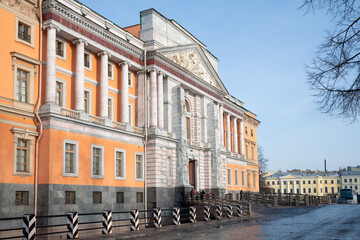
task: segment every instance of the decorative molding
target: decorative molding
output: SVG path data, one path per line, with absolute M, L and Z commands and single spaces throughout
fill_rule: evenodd
M 61 31 L 60 30 L 59 24 L 57 22 L 50 20 L 48 20 L 43 23 L 43 28 L 44 30 L 51 29 L 56 29 L 57 32 Z
M 260 125 L 260 121 L 258 121 L 258 120 L 251 117 L 245 114 L 243 116 L 244 122 L 248 123 L 255 127 L 258 127 L 259 123 Z
M 25 17 L 32 20 L 34 24 L 38 24 L 37 16 L 39 12 L 36 5 L 38 5 L 34 2 L 33 4 L 29 3 L 29 1 L 19 0 L 0 0 L 0 7 L 4 8 L 4 9 L 14 13 L 16 15 L 18 15 L 22 17 Z
M 84 43 L 84 46 L 88 46 L 88 43 L 85 39 L 81 38 L 77 38 L 79 39 L 75 39 L 73 42 L 74 45 L 75 43 L 75 45 L 79 43 Z

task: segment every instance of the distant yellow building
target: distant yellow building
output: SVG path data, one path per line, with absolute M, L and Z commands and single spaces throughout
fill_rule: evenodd
M 340 176 L 336 173 L 316 173 L 309 171 L 304 172 L 298 171 L 292 172 L 276 172 L 269 172 L 263 175 L 264 180 L 265 188 L 272 189 L 271 192 L 276 193 L 283 193 L 304 194 L 320 196 L 331 195 L 337 195 L 339 191 L 340 187 Z

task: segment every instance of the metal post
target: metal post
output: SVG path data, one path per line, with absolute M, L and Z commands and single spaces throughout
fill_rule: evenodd
M 190 220 L 193 224 L 194 223 L 196 222 L 196 207 L 192 206 L 191 206 L 189 210 Z
M 239 203 L 238 205 L 235 206 L 235 212 L 238 217 L 241 217 L 242 213 L 242 209 L 241 211 L 242 207 Z
M 162 226 L 161 210 L 161 208 L 154 208 L 153 215 L 153 219 L 155 228 L 161 228 Z
M 248 203 L 248 215 L 252 215 L 251 203 Z
M 134 209 L 130 211 L 130 222 L 131 224 L 130 229 L 131 231 L 135 231 L 139 230 L 139 213 L 138 209 Z
M 216 208 L 216 219 L 221 219 L 222 215 L 222 205 L 217 205 Z
M 227 216 L 228 218 L 232 218 L 233 214 L 233 207 L 231 205 L 227 205 Z
M 174 207 L 173 210 L 173 223 L 176 225 L 180 225 L 180 208 L 178 208 Z
M 23 239 L 26 240 L 34 240 L 36 239 L 35 235 L 36 233 L 36 218 L 34 214 L 25 214 L 23 217 Z
M 67 239 L 77 239 L 79 237 L 78 228 L 78 213 L 76 212 L 69 212 L 67 215 L 67 227 L 68 231 L 67 235 Z
M 102 234 L 111 234 L 112 232 L 112 211 L 110 210 L 104 210 L 102 213 L 102 226 L 103 224 Z

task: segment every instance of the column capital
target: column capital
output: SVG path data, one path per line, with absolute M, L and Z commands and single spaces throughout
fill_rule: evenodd
M 158 71 L 159 70 L 154 68 L 152 69 L 148 69 L 147 72 L 149 73 L 153 72 L 157 73 Z
M 145 71 L 143 70 L 138 70 L 137 72 L 136 70 L 136 75 L 145 74 Z
M 119 66 L 126 65 L 129 67 L 131 67 L 131 66 L 130 62 L 126 61 L 122 61 L 118 63 Z
M 80 43 L 84 43 L 84 46 L 87 46 L 88 44 L 89 43 L 85 40 L 81 38 L 77 38 L 79 39 L 75 39 L 73 42 L 74 45 L 75 43 L 75 45 Z
M 158 70 L 157 73 L 158 75 L 162 75 L 164 78 L 166 76 L 164 72 L 163 74 L 163 72 Z
M 46 21 L 43 25 L 43 29 L 45 30 L 52 29 L 56 29 L 57 33 L 58 32 L 60 31 L 60 27 L 59 26 L 56 22 L 52 21 Z
M 110 52 L 109 52 L 105 50 L 98 52 L 98 56 L 107 55 L 109 56 L 107 57 L 111 57 L 111 56 Z

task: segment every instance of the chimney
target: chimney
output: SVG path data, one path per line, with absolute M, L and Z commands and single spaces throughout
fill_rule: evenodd
M 326 159 L 324 159 L 324 167 L 325 173 L 327 173 L 326 164 Z

